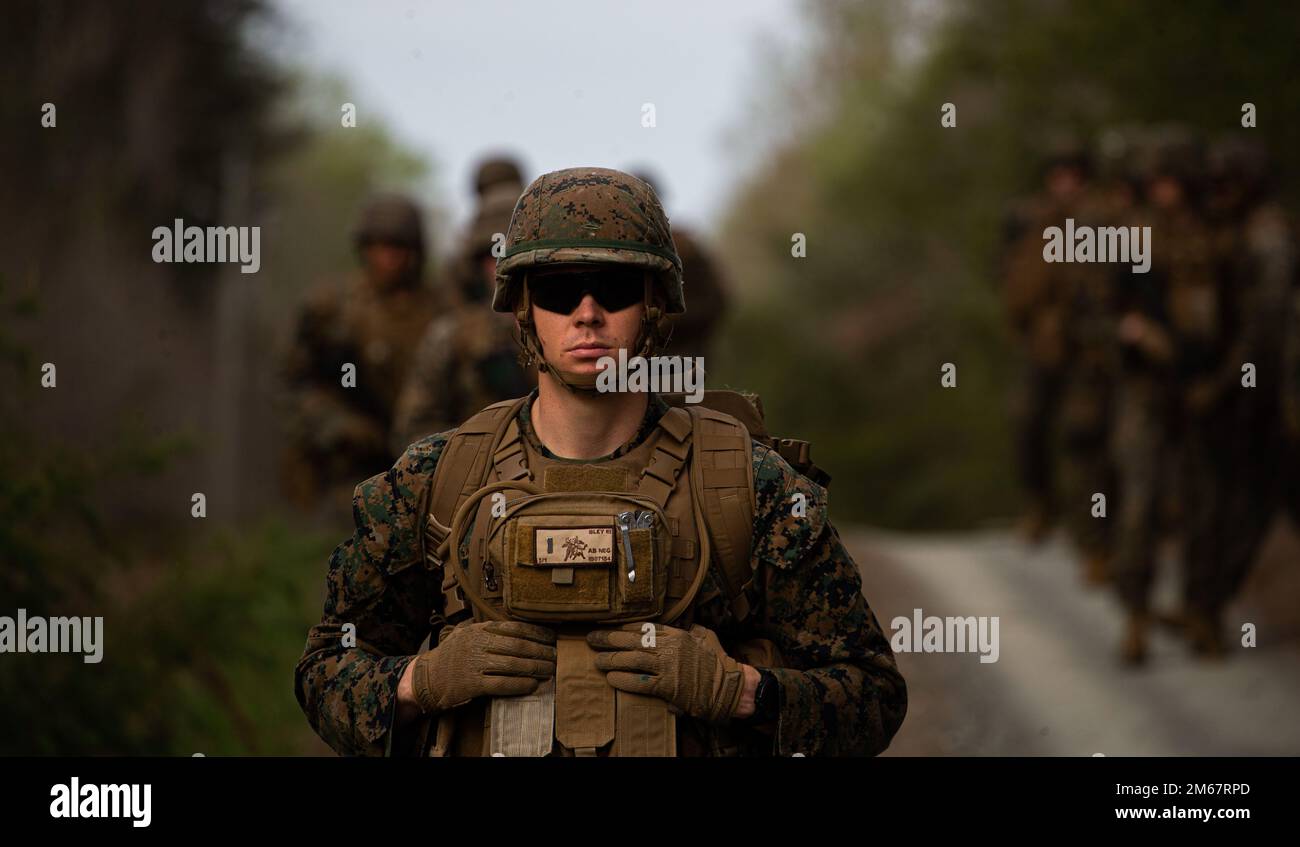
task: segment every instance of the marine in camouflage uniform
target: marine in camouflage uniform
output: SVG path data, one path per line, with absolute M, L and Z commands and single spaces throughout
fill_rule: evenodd
M 357 476 L 368 476 L 390 465 L 398 452 L 390 450 L 390 437 L 397 401 L 417 342 L 436 310 L 436 295 L 421 281 L 425 250 L 421 216 L 415 204 L 401 195 L 379 195 L 367 203 L 353 236 L 363 271 L 357 276 L 319 286 L 310 295 L 299 316 L 294 341 L 284 365 L 292 405 L 288 417 L 289 445 L 284 463 L 284 481 L 292 500 L 308 507 L 336 492 L 344 504 Z M 344 366 L 355 366 L 355 386 L 344 386 Z
M 1281 422 L 1284 440 L 1284 479 L 1282 490 L 1283 501 L 1294 524 L 1300 528 L 1300 273 L 1296 273 L 1284 312 L 1283 356 L 1280 392 Z M 1291 233 L 1293 244 L 1300 244 L 1300 228 Z
M 1175 489 L 1183 496 L 1178 511 L 1190 594 L 1199 574 L 1213 567 L 1218 487 L 1222 478 L 1222 458 L 1214 443 L 1221 435 L 1223 396 L 1216 378 L 1225 355 L 1233 310 L 1217 270 L 1212 235 L 1196 207 L 1200 177 L 1204 172 L 1202 147 L 1189 131 L 1173 126 L 1153 130 L 1144 154 L 1145 204 L 1134 223 L 1151 227 L 1151 268 L 1147 274 L 1123 274 L 1124 313 L 1118 329 L 1124 355 L 1115 436 L 1116 459 L 1121 473 L 1121 506 L 1113 581 L 1128 615 L 1120 652 L 1122 660 L 1133 665 L 1145 660 L 1152 616 L 1149 603 L 1162 524 L 1163 494 Z
M 1017 465 L 1030 505 L 1022 528 L 1029 541 L 1041 541 L 1056 517 L 1053 435 L 1060 412 L 1063 386 L 1066 382 L 1066 325 L 1069 292 L 1076 287 L 1071 281 L 1078 266 L 1043 261 L 1043 230 L 1050 226 L 1062 226 L 1075 213 L 1082 198 L 1089 171 L 1089 161 L 1083 149 L 1067 138 L 1055 142 L 1043 166 L 1042 191 L 1015 206 L 1004 219 L 1002 275 L 1004 302 L 1011 328 L 1024 356 L 1023 377 L 1013 405 Z
M 535 375 L 524 370 L 517 362 L 519 349 L 514 337 L 514 323 L 510 316 L 492 312 L 487 302 L 495 280 L 494 237 L 503 237 L 522 188 L 517 167 L 509 159 L 490 159 L 479 167 L 475 182 L 479 195 L 478 206 L 459 250 L 451 262 L 444 281 L 457 299 L 456 305 L 429 325 L 417 347 L 398 405 L 393 440 L 396 453 L 423 436 L 454 428 L 476 411 L 492 403 L 526 393 L 536 382 Z
M 679 316 L 672 321 L 672 335 L 663 354 L 668 356 L 704 357 L 708 367 L 713 340 L 728 310 L 730 299 L 722 270 L 716 258 L 693 231 L 681 226 L 673 226 L 673 237 L 682 266 L 683 285 L 690 296 L 691 308 L 687 314 Z M 646 171 L 633 174 L 652 187 L 658 196 L 663 197 L 659 182 Z
M 676 705 L 678 755 L 814 755 L 875 754 L 886 748 L 906 713 L 906 687 L 881 628 L 863 596 L 859 572 L 828 518 L 826 491 L 763 441 L 751 442 L 754 507 L 748 561 L 752 576 L 739 599 L 727 590 L 719 561 L 710 556 L 686 616 L 694 625 L 689 634 L 673 625 L 656 624 L 660 639 L 681 651 L 636 650 L 642 630 L 598 629 L 586 635 L 611 686 L 639 687 Z M 340 754 L 375 755 L 429 751 L 428 722 L 443 715 L 424 706 L 477 675 L 464 667 L 431 686 L 420 683 L 447 650 L 462 648 L 456 655 L 482 656 L 463 647 L 478 636 L 502 675 L 464 693 L 458 714 L 485 701 L 485 692 L 527 694 L 556 674 L 556 652 L 546 628 L 517 621 L 473 622 L 467 611 L 450 609 L 446 568 L 420 550 L 433 477 L 455 433 L 439 433 L 412 443 L 391 470 L 360 483 L 354 495 L 355 534 L 337 548 L 330 559 L 325 609 L 296 668 L 296 693 L 309 723 Z M 627 262 L 633 269 L 648 268 L 657 281 L 655 301 L 678 313 L 685 308 L 668 223 L 650 187 L 623 173 L 601 169 L 575 169 L 543 175 L 526 192 L 512 221 L 509 242 L 517 248 L 514 269 L 500 274 L 496 307 L 512 310 L 534 285 L 519 278 L 539 261 Z M 731 654 L 759 665 L 753 717 L 737 718 L 726 695 L 701 712 L 696 702 L 652 687 L 676 669 L 685 675 L 703 655 L 733 683 L 737 665 Z M 513 419 L 529 452 L 559 462 L 532 427 L 541 392 L 583 391 L 541 358 L 540 340 L 525 326 L 525 343 L 550 370 Z M 621 448 L 580 465 L 594 472 L 645 444 L 670 413 L 661 397 L 649 395 L 639 429 Z M 598 245 L 535 249 L 558 234 L 572 244 L 585 240 L 569 227 L 586 220 Z M 416 724 L 398 718 L 411 705 L 398 695 L 407 676 L 426 715 Z M 655 675 L 620 674 L 611 668 L 656 656 L 667 664 Z M 653 350 L 659 317 L 648 309 L 641 314 L 643 348 Z M 745 649 L 761 639 L 774 648 L 764 658 Z M 346 624 L 355 624 L 355 646 L 346 639 Z M 714 677 L 713 692 L 734 690 Z M 790 508 L 798 499 L 807 503 L 804 512 Z M 425 638 L 437 647 L 420 653 Z
M 1252 565 L 1278 507 L 1282 480 L 1277 458 L 1285 452 L 1284 433 L 1280 426 L 1286 317 L 1296 272 L 1296 250 L 1291 221 L 1270 195 L 1268 159 L 1262 145 L 1236 136 L 1219 140 L 1210 150 L 1209 173 L 1211 182 L 1205 207 L 1213 231 L 1215 255 L 1225 306 L 1219 356 L 1205 367 L 1192 399 L 1195 438 L 1189 440 L 1190 460 L 1205 469 L 1195 490 L 1201 513 L 1188 515 L 1188 523 L 1201 527 L 1190 550 L 1184 622 L 1191 645 L 1198 654 L 1215 656 L 1223 652 L 1220 615 L 1240 587 Z M 1255 366 L 1255 388 L 1243 385 L 1243 365 Z
M 1123 266 L 1109 263 L 1063 265 L 1058 282 L 1064 290 L 1064 328 L 1065 350 L 1057 433 L 1059 438 L 1062 515 L 1069 534 L 1081 553 L 1084 579 L 1092 586 L 1107 582 L 1114 553 L 1114 520 L 1093 513 L 1094 494 L 1105 494 L 1109 506 L 1118 506 L 1121 498 L 1111 444 L 1121 361 L 1117 334 Z M 1132 225 L 1139 192 L 1132 166 L 1137 138 L 1133 130 L 1115 129 L 1103 134 L 1095 158 L 1097 165 L 1096 180 L 1089 184 L 1072 212 L 1077 226 L 1124 227 Z

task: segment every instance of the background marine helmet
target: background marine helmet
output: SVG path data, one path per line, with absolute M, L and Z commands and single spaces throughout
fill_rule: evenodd
M 512 158 L 505 156 L 493 156 L 482 161 L 476 169 L 474 187 L 476 195 L 483 197 L 492 188 L 504 184 L 514 186 L 516 196 L 524 184 L 521 170 L 517 162 Z
M 373 242 L 392 243 L 412 248 L 424 254 L 424 241 L 422 216 L 417 206 L 406 196 L 398 194 L 380 194 L 369 199 L 363 209 L 353 234 L 355 244 L 359 248 Z

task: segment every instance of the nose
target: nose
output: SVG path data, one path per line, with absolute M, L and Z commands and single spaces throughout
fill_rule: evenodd
M 577 326 L 587 326 L 598 325 L 604 322 L 605 314 L 604 310 L 599 304 L 591 293 L 586 293 L 573 314 L 573 320 Z

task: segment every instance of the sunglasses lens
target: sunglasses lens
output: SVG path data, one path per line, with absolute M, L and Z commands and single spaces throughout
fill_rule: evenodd
M 570 314 L 580 303 L 584 294 L 584 281 L 577 276 L 563 275 L 552 275 L 536 280 L 530 284 L 530 291 L 533 303 L 538 307 L 550 312 L 561 314 Z
M 530 281 L 530 291 L 533 303 L 544 310 L 567 315 L 574 311 L 588 292 L 604 310 L 614 312 L 623 310 L 642 300 L 643 294 L 642 276 L 637 271 L 596 271 L 581 273 L 556 273 L 537 277 Z
M 598 303 L 607 311 L 618 312 L 642 301 L 644 296 L 644 284 L 641 274 L 637 272 L 614 272 L 604 276 L 601 287 L 593 293 Z

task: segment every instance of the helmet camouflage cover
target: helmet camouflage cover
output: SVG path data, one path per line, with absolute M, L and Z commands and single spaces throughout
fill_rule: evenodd
M 490 253 L 496 234 L 508 232 L 513 210 L 519 197 L 519 186 L 508 183 L 501 183 L 491 187 L 482 195 L 467 233 L 465 246 L 470 255 L 478 256 Z
M 1180 124 L 1164 124 L 1152 128 L 1148 140 L 1139 154 L 1141 172 L 1144 178 L 1172 177 L 1186 183 L 1193 183 L 1204 173 L 1204 150 L 1201 140 L 1193 130 Z
M 512 311 L 525 271 L 542 266 L 565 263 L 618 264 L 644 268 L 654 273 L 665 298 L 665 313 L 671 315 L 685 312 L 680 260 L 670 233 L 668 218 L 652 188 L 641 180 L 618 170 L 585 167 L 556 171 L 540 176 L 526 188 L 515 207 L 507 235 L 505 255 L 498 261 L 493 309 L 500 312 Z
M 1270 163 L 1267 148 L 1262 142 L 1236 135 L 1227 135 L 1214 140 L 1207 152 L 1209 174 L 1218 179 L 1234 179 L 1254 184 L 1265 181 L 1269 175 Z

